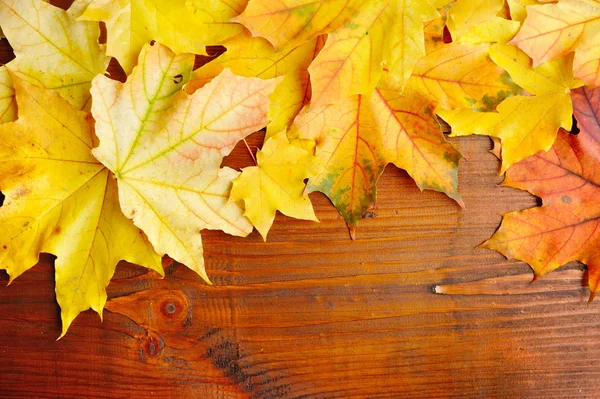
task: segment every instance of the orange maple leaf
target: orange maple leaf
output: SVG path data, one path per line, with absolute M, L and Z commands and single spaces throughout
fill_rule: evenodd
M 591 299 L 600 289 L 600 190 L 600 87 L 593 90 L 583 88 L 572 91 L 574 113 L 579 123 L 580 133 L 574 136 L 561 130 L 552 149 L 547 152 L 541 152 L 513 165 L 508 169 L 504 185 L 526 190 L 543 199 L 543 207 L 505 214 L 501 227 L 483 246 L 496 250 L 508 257 L 524 261 L 530 264 L 537 278 L 571 261 L 580 261 L 588 265 Z

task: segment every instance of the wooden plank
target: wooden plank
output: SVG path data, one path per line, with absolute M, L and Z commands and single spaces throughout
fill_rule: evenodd
M 389 166 L 380 181 L 377 205 L 360 224 L 357 241 L 351 241 L 342 219 L 323 195 L 311 194 L 320 224 L 278 217 L 266 244 L 256 232 L 244 240 L 216 232 L 203 232 L 208 273 L 215 285 L 209 287 L 182 265 L 169 265 L 164 280 L 136 266 L 121 264 L 109 289 L 110 299 L 102 323 L 91 311 L 79 316 L 64 339 L 55 342 L 60 333 L 59 310 L 54 298 L 52 257 L 44 255 L 37 266 L 0 291 L 0 397 L 27 398 L 125 397 L 294 399 L 311 398 L 596 398 L 600 374 L 595 362 L 600 355 L 600 315 L 597 301 L 588 306 L 583 267 L 575 263 L 531 285 L 532 272 L 524 263 L 508 261 L 495 252 L 475 247 L 495 232 L 503 212 L 534 206 L 537 200 L 524 192 L 495 186 L 502 179 L 496 175 L 499 166 L 487 138 L 464 138 L 454 141 L 466 157 L 461 166 L 460 179 L 466 210 L 439 193 L 419 191 L 406 173 Z M 235 168 L 252 162 L 240 145 L 225 163 Z M 4 40 L 0 45 L 0 59 L 6 61 L 10 52 Z M 250 145 L 260 145 L 260 133 L 250 138 Z M 0 281 L 9 280 L 3 272 Z

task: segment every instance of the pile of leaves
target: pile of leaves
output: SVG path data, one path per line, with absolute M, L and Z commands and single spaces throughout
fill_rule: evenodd
M 56 294 L 62 313 L 63 335 L 79 312 L 91 308 L 100 314 L 106 301 L 106 288 L 120 259 L 161 272 L 161 257 L 166 254 L 210 281 L 205 272 L 200 230 L 215 229 L 246 237 L 255 227 L 265 240 L 277 212 L 299 219 L 317 220 L 307 193 L 320 191 L 329 197 L 354 234 L 360 218 L 375 203 L 378 178 L 389 163 L 406 170 L 420 188 L 442 192 L 462 205 L 457 178 L 461 152 L 443 135 L 438 116 L 450 124 L 454 135 L 481 134 L 491 136 L 501 145 L 502 173 L 507 172 L 506 184 L 529 191 L 545 200 L 542 207 L 506 215 L 500 229 L 485 245 L 530 264 L 538 277 L 574 259 L 588 264 L 591 292 L 599 291 L 600 267 L 600 87 L 600 8 L 600 0 L 486 0 L 316 0 L 76 0 L 67 11 L 40 0 L 0 0 L 0 25 L 17 58 L 0 69 L 0 189 L 5 197 L 0 213 L 0 266 L 14 279 L 37 263 L 40 252 L 55 254 Z M 220 165 L 240 140 L 266 127 L 265 141 L 253 165 L 238 171 Z M 194 57 L 214 45 L 224 46 L 226 53 L 194 71 Z M 105 72 L 112 56 L 128 75 L 126 83 L 115 81 Z M 570 134 L 575 114 L 580 134 Z M 106 30 L 106 41 L 100 44 L 101 24 Z

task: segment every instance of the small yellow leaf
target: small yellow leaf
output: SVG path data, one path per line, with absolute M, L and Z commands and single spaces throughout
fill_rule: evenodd
M 0 125 L 0 190 L 7 196 L 0 210 L 0 219 L 3 227 L 0 231 L 0 268 L 7 270 L 12 280 L 36 264 L 41 251 L 57 255 L 55 264 L 57 300 L 61 308 L 64 335 L 72 321 L 80 312 L 90 308 L 101 314 L 107 297 L 105 290 L 119 261 L 125 260 L 145 266 L 162 273 L 160 259 L 142 233 L 120 212 L 115 183 L 108 170 L 91 155 L 91 148 L 94 144 L 92 120 L 89 113 L 78 111 L 52 91 L 34 86 L 13 75 L 19 109 L 19 120 Z
M 296 146 L 289 142 L 285 132 L 281 132 L 266 140 L 262 149 L 257 152 L 257 166 L 248 167 L 243 169 L 241 174 L 233 182 L 230 200 L 235 201 L 244 201 L 245 207 L 244 215 L 250 220 L 260 233 L 265 241 L 269 230 L 273 223 L 277 209 L 286 216 L 300 219 L 318 221 L 315 215 L 309 198 L 305 193 L 306 186 L 304 180 L 318 173 L 318 163 L 312 152 Z
M 181 90 L 191 76 L 194 59 L 192 54 L 176 55 L 163 45 L 144 46 L 138 63 L 125 85 L 101 75 L 95 78 L 92 85 L 93 111 L 100 144 L 92 153 L 115 174 L 118 180 L 119 196 L 123 213 L 146 233 L 159 254 L 167 254 L 196 272 L 208 281 L 204 266 L 200 229 L 218 229 L 234 235 L 245 236 L 251 232 L 252 226 L 236 203 L 228 201 L 231 182 L 240 174 L 229 168 L 220 169 L 221 161 L 241 139 L 265 126 L 270 95 L 280 79 L 267 80 L 235 76 L 229 70 L 225 70 L 208 84 L 190 95 Z
M 98 24 L 90 22 L 76 22 L 69 12 L 53 6 L 41 0 L 0 0 L 0 23 L 6 36 L 14 50 L 16 58 L 7 65 L 15 74 L 31 83 L 55 90 L 77 109 L 87 109 L 90 105 L 90 96 L 89 92 L 91 81 L 95 75 L 104 73 L 109 61 L 104 52 L 104 46 L 98 43 L 100 32 Z

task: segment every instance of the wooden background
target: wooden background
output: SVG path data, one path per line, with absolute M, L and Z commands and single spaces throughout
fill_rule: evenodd
M 356 241 L 351 241 L 344 223 L 328 200 L 320 194 L 311 195 L 320 224 L 278 217 L 266 244 L 256 232 L 244 240 L 209 231 L 203 233 L 208 273 L 215 285 L 210 287 L 182 265 L 169 265 L 164 280 L 136 266 L 121 264 L 109 289 L 109 298 L 103 324 L 91 311 L 77 318 L 66 337 L 56 342 L 60 333 L 59 310 L 54 298 L 52 256 L 43 255 L 39 264 L 6 288 L 7 275 L 0 273 L 0 397 L 32 398 L 128 397 L 294 399 L 311 398 L 599 398 L 600 376 L 597 362 L 600 356 L 600 300 L 588 305 L 584 267 L 574 263 L 531 285 L 532 272 L 526 264 L 507 260 L 493 251 L 475 248 L 497 229 L 503 213 L 537 205 L 536 199 L 526 193 L 497 186 L 499 162 L 488 152 L 492 145 L 487 138 L 466 138 L 454 141 L 466 157 L 461 166 L 460 185 L 467 208 L 463 210 L 441 193 L 420 192 L 407 174 L 390 165 L 381 180 L 377 205 L 361 222 Z M 237 148 L 226 163 L 235 167 L 251 163 L 245 148 Z M 0 62 L 6 62 L 12 57 L 6 40 L 0 42 Z M 260 145 L 260 133 L 249 144 Z

